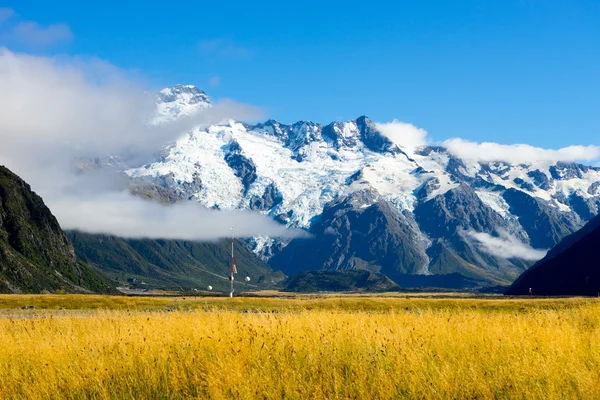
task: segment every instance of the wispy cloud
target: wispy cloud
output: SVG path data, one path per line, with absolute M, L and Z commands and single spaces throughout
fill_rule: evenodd
M 73 35 L 68 25 L 60 23 L 44 26 L 35 21 L 20 19 L 17 13 L 13 10 L 9 8 L 0 8 L 0 43 L 11 46 L 20 46 L 30 48 L 46 48 L 58 45 L 66 44 L 72 41 Z
M 20 43 L 35 47 L 46 47 L 70 42 L 73 38 L 73 34 L 68 26 L 64 24 L 55 24 L 44 27 L 33 21 L 24 21 L 13 27 L 9 34 L 11 39 Z
M 247 58 L 252 55 L 252 51 L 250 49 L 240 46 L 230 39 L 224 38 L 217 38 L 215 39 L 205 40 L 200 42 L 198 46 L 200 53 L 206 56 L 218 58 L 233 58 L 238 59 L 243 58 Z
M 393 120 L 392 122 L 382 123 L 376 123 L 377 129 L 394 143 L 403 148 L 414 148 L 426 145 L 431 143 L 440 145 L 446 148 L 451 154 L 468 161 L 482 162 L 501 161 L 514 165 L 536 162 L 556 162 L 560 161 L 571 162 L 587 162 L 593 165 L 600 166 L 600 146 L 590 145 L 575 145 L 557 149 L 542 148 L 526 144 L 511 144 L 507 145 L 490 142 L 475 142 L 459 138 L 454 138 L 441 142 L 428 137 L 428 131 L 409 123 Z
M 534 249 L 528 245 L 520 241 L 515 237 L 507 232 L 502 230 L 498 230 L 498 238 L 487 233 L 471 231 L 464 232 L 467 236 L 474 240 L 482 251 L 497 257 L 508 259 L 515 258 L 532 261 L 537 261 L 541 259 L 547 254 L 547 250 Z
M 290 237 L 304 235 L 303 232 L 290 229 L 259 213 L 239 210 L 228 210 L 220 211 L 208 209 L 192 201 L 173 205 L 165 206 L 153 201 L 143 200 L 124 192 L 106 192 L 98 196 L 60 196 L 55 199 L 50 199 L 52 212 L 56 213 L 62 227 L 66 229 L 79 229 L 91 233 L 114 234 L 129 238 L 152 238 L 209 241 L 230 236 L 230 227 L 235 227 L 236 235 L 243 237 L 266 235 L 274 237 Z M 85 225 L 80 221 L 85 215 Z

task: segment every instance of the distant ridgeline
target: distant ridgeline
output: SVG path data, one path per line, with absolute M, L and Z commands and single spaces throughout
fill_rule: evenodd
M 113 290 L 107 279 L 90 267 L 76 258 L 73 247 L 61 229 L 56 219 L 38 195 L 31 191 L 30 186 L 16 175 L 4 167 L 0 165 L 0 293 L 19 293 L 54 292 L 60 290 L 68 292 L 109 292 Z

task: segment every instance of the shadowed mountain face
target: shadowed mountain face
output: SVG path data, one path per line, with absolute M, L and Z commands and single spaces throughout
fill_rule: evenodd
M 520 227 L 515 222 L 504 218 L 481 200 L 473 189 L 467 184 L 463 183 L 459 186 L 418 205 L 415 211 L 416 218 L 421 230 L 434 241 L 428 249 L 428 254 L 430 258 L 430 272 L 437 274 L 457 273 L 472 279 L 487 281 L 492 284 L 505 284 L 518 276 L 529 264 L 520 260 L 510 260 L 499 257 L 482 250 L 467 233 L 472 232 L 481 232 L 493 236 L 500 228 L 515 235 L 521 235 Z
M 271 266 L 291 275 L 316 265 L 326 270 L 362 269 L 386 275 L 402 287 L 427 287 L 429 282 L 437 287 L 463 289 L 488 285 L 505 285 L 510 283 L 531 264 L 519 259 L 507 260 L 489 254 L 481 249 L 466 232 L 471 231 L 484 232 L 493 235 L 497 229 L 515 230 L 514 222 L 507 221 L 480 200 L 469 186 L 465 184 L 421 204 L 416 209 L 414 214 L 402 212 L 385 200 L 372 201 L 379 195 L 373 190 L 358 191 L 328 206 L 313 224 L 311 238 L 295 239 L 269 260 Z M 430 273 L 449 278 L 446 285 L 439 280 L 426 278 Z M 465 279 L 449 279 L 450 274 L 460 275 Z
M 506 292 L 507 295 L 528 295 L 530 287 L 532 295 L 575 295 L 596 296 L 600 295 L 600 216 L 597 216 L 582 229 L 574 234 L 567 237 L 549 252 L 547 256 L 521 275 Z
M 504 192 L 503 197 L 509 205 L 511 213 L 518 217 L 520 223 L 529 236 L 531 245 L 536 248 L 550 248 L 557 244 L 564 237 L 577 230 L 581 227 L 581 221 L 576 213 L 562 213 L 541 200 L 530 196 L 523 192 L 514 189 L 510 189 Z M 589 211 L 587 215 L 588 218 L 593 215 Z
M 71 292 L 106 292 L 112 290 L 107 281 L 97 272 L 77 259 L 71 244 L 61 229 L 57 221 L 40 197 L 30 190 L 29 185 L 7 169 L 0 165 L 0 292 L 35 292 L 63 290 Z
M 422 272 L 429 262 L 424 254 L 425 244 L 423 238 L 413 235 L 417 223 L 411 217 L 403 214 L 383 201 L 372 204 L 373 191 L 366 190 L 357 192 L 326 209 L 311 230 L 313 237 L 306 239 L 295 239 L 279 253 L 269 260 L 274 269 L 280 269 L 290 275 L 314 266 L 329 270 L 362 269 L 391 276 Z

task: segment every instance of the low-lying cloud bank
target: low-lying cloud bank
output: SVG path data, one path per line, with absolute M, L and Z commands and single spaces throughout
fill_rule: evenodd
M 430 144 L 440 145 L 445 148 L 456 157 L 475 162 L 486 162 L 501 161 L 513 165 L 537 162 L 586 162 L 594 164 L 600 163 L 600 146 L 590 145 L 586 146 L 576 145 L 558 149 L 547 149 L 524 144 L 505 145 L 491 142 L 484 142 L 480 143 L 457 138 L 452 138 L 442 142 L 437 142 L 429 138 L 427 131 L 411 124 L 395 120 L 388 123 L 376 123 L 377 129 L 394 143 L 404 149 L 410 150 Z
M 570 146 L 556 150 L 552 149 L 546 149 L 524 144 L 505 145 L 487 142 L 480 143 L 454 138 L 443 142 L 443 146 L 456 156 L 471 161 L 501 161 L 511 164 L 525 164 L 535 162 L 556 162 L 560 161 L 573 162 L 591 162 L 600 159 L 600 146 Z
M 297 236 L 298 232 L 284 228 L 266 216 L 250 212 L 208 210 L 196 203 L 177 204 L 166 206 L 144 200 L 129 194 L 118 182 L 118 176 L 104 175 L 100 181 L 92 174 L 79 174 L 73 163 L 74 158 L 104 157 L 109 154 L 132 160 L 144 160 L 150 158 L 163 146 L 194 126 L 215 124 L 228 119 L 253 120 L 263 116 L 259 109 L 230 101 L 223 101 L 190 117 L 181 118 L 172 123 L 151 126 L 148 122 L 155 111 L 156 99 L 141 84 L 110 64 L 98 60 L 67 57 L 42 57 L 16 53 L 0 48 L 0 162 L 29 182 L 34 190 L 43 197 L 63 228 L 133 237 L 212 240 L 228 236 L 233 226 L 239 236 L 267 235 L 272 236 Z
M 68 197 L 62 196 L 52 201 L 53 212 L 60 216 L 62 228 L 83 230 L 90 233 L 107 233 L 129 238 L 152 238 L 208 241 L 231 236 L 230 228 L 235 226 L 235 235 L 241 237 L 248 237 L 264 234 L 274 237 L 298 236 L 298 232 L 291 230 L 260 214 L 241 210 L 220 211 L 203 208 L 194 202 L 188 202 L 165 206 L 153 201 L 143 200 L 123 192 L 105 193 L 99 198 L 89 196 L 81 197 Z M 85 225 L 81 226 L 81 216 L 85 216 Z
M 465 234 L 476 242 L 482 251 L 497 257 L 508 259 L 515 258 L 531 261 L 537 261 L 543 258 L 547 254 L 547 250 L 534 249 L 518 240 L 518 239 L 507 232 L 502 230 L 498 232 L 499 236 L 495 237 L 487 233 L 471 231 L 466 231 Z

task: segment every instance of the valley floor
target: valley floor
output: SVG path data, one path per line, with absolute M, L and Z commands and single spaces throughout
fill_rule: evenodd
M 546 398 L 600 398 L 600 300 L 593 298 L 468 298 L 444 295 L 370 295 L 276 296 L 267 297 L 141 297 L 74 295 L 0 295 L 0 398 L 245 398 Z

